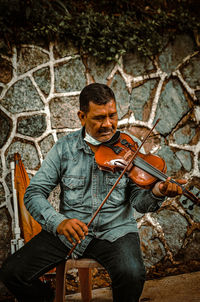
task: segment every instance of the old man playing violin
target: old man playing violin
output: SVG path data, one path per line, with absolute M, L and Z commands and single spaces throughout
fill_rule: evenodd
M 153 212 L 159 209 L 166 196 L 174 196 L 182 194 L 182 187 L 177 184 L 184 184 L 186 180 L 178 180 L 175 184 L 168 178 L 164 181 L 158 181 L 149 189 L 143 189 L 137 186 L 125 173 L 92 223 L 87 226 L 91 218 L 120 175 L 121 171 L 114 173 L 100 169 L 95 159 L 95 153 L 104 142 L 111 142 L 117 131 L 118 117 L 115 96 L 112 90 L 107 85 L 95 83 L 85 87 L 80 94 L 80 109 L 78 113 L 82 128 L 63 137 L 57 141 L 44 160 L 40 169 L 32 179 L 25 195 L 24 202 L 31 215 L 42 225 L 42 231 L 15 254 L 9 257 L 2 266 L 0 273 L 1 279 L 19 301 L 54 301 L 54 292 L 38 278 L 54 267 L 66 257 L 75 244 L 76 246 L 72 254 L 76 257 L 86 257 L 93 258 L 103 265 L 109 274 L 112 282 L 113 302 L 137 302 L 140 298 L 145 280 L 145 269 L 140 248 L 140 241 L 136 222 L 134 218 L 134 209 L 142 213 Z M 61 189 L 59 213 L 48 202 L 49 193 L 59 184 Z

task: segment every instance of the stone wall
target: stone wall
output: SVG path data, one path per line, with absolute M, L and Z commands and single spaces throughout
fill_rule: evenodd
M 22 45 L 20 49 L 13 48 L 11 57 L 4 57 L 1 63 L 0 84 L 0 119 L 1 125 L 0 146 L 1 150 L 0 173 L 0 190 L 1 194 L 0 203 L 0 264 L 10 252 L 10 244 L 12 229 L 11 218 L 13 214 L 10 163 L 13 159 L 13 153 L 19 152 L 30 177 L 37 171 L 43 159 L 56 140 L 69 132 L 80 128 L 80 124 L 77 118 L 78 102 L 79 93 L 84 86 L 92 82 L 99 82 L 108 84 L 114 91 L 118 102 L 119 122 L 119 129 L 126 129 L 142 139 L 158 118 L 161 119 L 153 135 L 144 146 L 146 150 L 159 155 L 165 159 L 168 169 L 168 175 L 175 177 L 184 177 L 188 179 L 188 188 L 197 194 L 199 190 L 200 168 L 200 147 L 199 136 L 200 108 L 199 104 L 200 88 L 200 52 L 195 50 L 195 43 L 190 36 L 185 35 L 177 37 L 175 42 L 166 46 L 165 51 L 152 60 L 139 57 L 136 53 L 125 54 L 117 64 L 112 63 L 100 67 L 93 58 L 81 58 L 77 50 L 72 47 L 68 48 L 61 44 L 50 44 L 48 49 L 42 46 L 28 45 Z M 137 218 L 141 239 L 141 244 L 149 277 L 199 269 L 200 237 L 200 207 L 183 196 L 179 198 L 167 199 L 160 210 L 156 213 L 143 215 L 137 214 Z M 54 192 L 50 200 L 57 208 L 56 192 Z

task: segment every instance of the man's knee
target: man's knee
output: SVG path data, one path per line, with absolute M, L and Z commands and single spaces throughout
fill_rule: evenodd
M 146 274 L 144 265 L 142 264 L 144 263 L 135 263 L 133 262 L 128 265 L 126 265 L 122 263 L 120 265 L 116 265 L 117 267 L 115 276 L 114 280 L 113 280 L 115 284 L 120 284 L 120 285 L 124 284 L 128 285 L 129 284 L 135 284 L 139 282 L 142 282 L 142 284 L 145 280 L 145 274 Z

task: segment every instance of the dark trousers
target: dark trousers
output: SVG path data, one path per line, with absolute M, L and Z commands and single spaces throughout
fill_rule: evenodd
M 4 262 L 0 271 L 0 279 L 14 295 L 19 302 L 48 302 L 53 301 L 54 296 L 53 291 L 44 283 L 37 279 L 54 267 L 65 258 L 69 251 L 59 238 L 45 231 L 42 231 L 23 247 Z M 111 243 L 107 240 L 93 239 L 84 253 L 83 257 L 87 257 L 95 259 L 104 266 L 109 274 L 112 281 L 113 299 L 114 302 L 137 302 L 142 292 L 145 279 L 145 270 L 141 254 L 139 237 L 137 233 L 130 233 Z

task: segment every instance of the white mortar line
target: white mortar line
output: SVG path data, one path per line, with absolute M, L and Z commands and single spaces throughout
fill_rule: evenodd
M 37 115 L 45 114 L 46 113 L 45 110 L 41 109 L 42 110 L 34 111 L 29 111 L 25 112 L 15 113 L 15 118 L 18 119 L 19 117 L 23 117 Z
M 64 97 L 77 96 L 79 95 L 81 91 L 75 91 L 71 92 L 66 92 L 52 93 L 51 96 L 48 97 L 48 99 L 50 99 L 58 97 Z
M 152 217 L 151 213 L 147 213 L 146 218 L 154 228 L 157 232 L 157 234 L 163 244 L 165 249 L 168 256 L 172 262 L 173 264 L 173 255 L 166 241 L 165 236 L 163 229 L 160 224 L 159 224 L 157 219 Z
M 4 97 L 8 89 L 14 84 L 20 80 L 24 79 L 26 77 L 31 75 L 35 72 L 41 69 L 46 67 L 50 67 L 50 61 L 43 63 L 31 69 L 23 74 L 19 75 L 15 74 L 13 74 L 13 77 L 11 81 L 5 85 L 4 89 L 2 90 L 1 97 L 2 98 Z M 77 55 L 73 55 L 75 56 L 70 56 L 59 59 L 54 61 L 54 65 L 58 63 L 64 62 L 68 62 L 69 60 L 74 59 L 81 56 Z M 17 68 L 15 67 L 16 63 L 16 55 L 17 54 L 13 55 L 13 68 Z
M 41 151 L 41 149 L 38 143 L 38 141 L 36 141 L 35 144 L 36 150 L 37 150 L 40 163 L 41 166 L 43 159 L 43 155 Z
M 195 94 L 195 89 L 191 88 L 185 80 L 184 80 L 182 75 L 179 70 L 177 70 L 172 73 L 173 76 L 177 76 L 178 77 L 180 81 L 183 85 L 187 91 L 191 96 L 194 100 L 197 100 L 197 98 Z
M 4 107 L 2 107 L 4 106 L 0 104 L 0 110 L 4 112 L 10 119 L 13 119 L 13 116 L 14 114 L 10 112 Z
M 200 106 L 196 106 L 194 109 L 194 113 L 196 120 L 199 125 L 200 121 Z
M 193 170 L 191 171 L 190 172 L 191 177 L 194 176 L 200 177 L 199 163 L 199 159 L 200 147 L 200 142 L 197 143 L 197 145 L 192 145 L 182 144 L 182 145 L 174 143 L 170 141 L 169 142 L 169 146 L 174 147 L 178 149 L 187 151 L 192 152 L 194 157 L 193 158 Z
M 35 81 L 34 76 L 33 78 L 32 74 L 30 74 L 29 77 L 33 85 L 37 91 L 37 92 L 41 99 L 44 104 L 46 103 L 46 99 L 44 95 L 40 89 Z
M 47 99 L 47 103 L 51 97 L 52 99 L 52 96 L 55 90 L 55 81 L 54 66 L 54 57 L 53 50 L 54 44 L 52 43 L 50 43 L 49 48 L 50 52 L 49 50 L 50 62 L 50 76 L 51 80 L 50 89 L 49 95 Z
M 196 56 L 199 52 L 200 51 L 195 51 L 195 52 L 185 57 L 181 63 L 177 65 L 177 68 L 176 66 L 175 71 L 181 68 L 185 63 L 189 62 L 192 57 Z
M 162 73 L 160 79 L 158 86 L 156 90 L 155 96 L 153 101 L 152 104 L 151 111 L 148 123 L 149 127 L 152 127 L 153 126 L 153 122 L 155 118 L 157 108 L 158 104 L 162 89 L 163 85 L 164 82 L 167 76 L 167 74 L 166 73 Z
M 48 55 L 49 55 L 49 51 L 37 45 L 27 44 L 23 44 L 22 43 L 21 48 L 30 48 L 39 50 L 44 53 Z
M 12 49 L 12 60 L 11 58 L 12 66 L 13 74 L 13 78 L 17 78 L 17 48 L 14 46 Z

